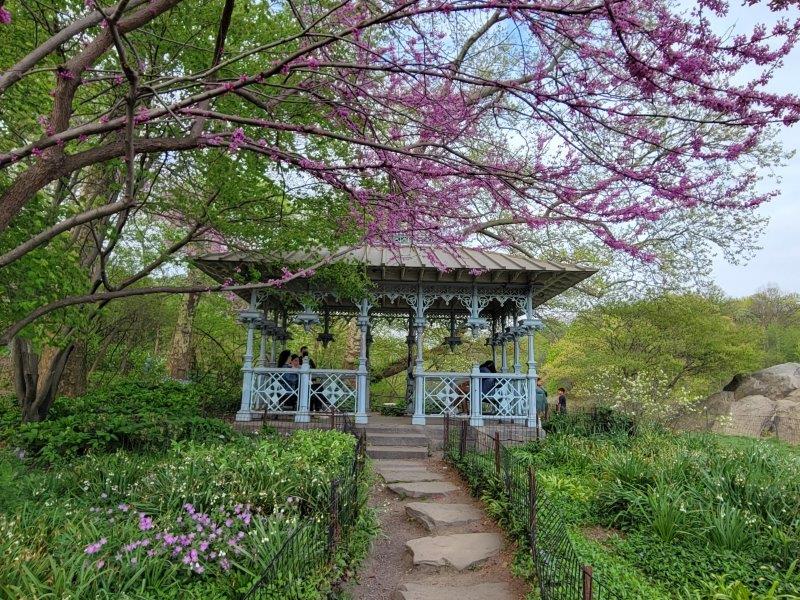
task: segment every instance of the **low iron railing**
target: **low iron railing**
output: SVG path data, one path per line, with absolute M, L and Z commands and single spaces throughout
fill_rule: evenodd
M 450 372 L 424 372 L 415 376 L 416 385 L 420 385 L 420 391 L 416 392 L 414 417 L 420 421 L 425 416 L 441 417 L 445 415 L 469 415 L 472 425 L 482 425 L 484 420 L 512 420 L 529 423 L 532 427 L 536 421 L 535 406 L 535 379 L 523 373 L 482 373 L 477 368 L 468 373 Z
M 366 452 L 366 437 L 363 431 L 358 435 L 353 457 L 343 473 L 337 475 L 329 481 L 329 501 L 320 516 L 301 519 L 287 535 L 250 589 L 240 596 L 241 600 L 265 599 L 286 600 L 303 600 L 307 591 L 304 580 L 316 570 L 330 569 L 336 564 L 338 547 L 347 543 L 366 502 L 367 494 L 364 483 Z M 350 432 L 355 431 L 351 423 Z
M 469 424 L 466 419 L 454 419 L 444 416 L 444 453 L 477 492 L 501 497 L 505 522 L 518 541 L 530 550 L 541 600 L 617 600 L 618 596 L 603 585 L 590 566 L 580 561 L 568 534 L 567 526 L 556 505 L 551 502 L 538 484 L 536 473 L 506 446 L 500 431 L 490 434 Z

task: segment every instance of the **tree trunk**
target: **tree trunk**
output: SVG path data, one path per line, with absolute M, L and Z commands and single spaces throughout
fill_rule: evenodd
M 195 365 L 195 346 L 193 332 L 193 325 L 200 294 L 187 294 L 181 305 L 167 360 L 167 372 L 171 378 L 179 380 L 187 380 Z
M 46 346 L 41 357 L 36 353 L 29 341 L 16 337 L 11 344 L 12 365 L 15 391 L 21 408 L 23 422 L 33 422 L 40 421 L 45 419 L 56 396 L 59 382 L 63 373 L 67 361 L 73 349 L 72 343 L 63 348 Z
M 68 397 L 77 397 L 86 393 L 87 387 L 88 372 L 87 355 L 87 344 L 85 339 L 79 338 L 74 343 L 74 348 L 67 361 L 59 388 L 60 393 Z
M 360 351 L 360 332 L 356 324 L 355 320 L 347 321 L 346 334 L 346 341 L 344 361 L 344 369 L 354 369 L 357 367 Z

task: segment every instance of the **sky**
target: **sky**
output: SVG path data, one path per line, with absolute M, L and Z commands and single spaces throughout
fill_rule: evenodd
M 800 123 L 792 127 L 783 129 L 779 137 L 785 149 L 797 151 L 796 155 L 788 161 L 787 166 L 776 172 L 782 179 L 778 187 L 781 196 L 759 208 L 759 213 L 771 220 L 760 238 L 761 250 L 745 265 L 730 265 L 721 257 L 714 261 L 713 279 L 729 295 L 738 297 L 751 294 L 770 284 L 775 284 L 785 291 L 800 293 Z M 770 90 L 774 92 L 800 94 L 800 48 L 795 48 L 771 83 Z M 732 3 L 731 8 L 733 19 L 728 22 L 739 30 L 750 28 L 759 21 L 769 25 L 775 22 L 776 16 L 764 7 L 744 8 Z M 797 10 L 791 15 L 796 18 Z

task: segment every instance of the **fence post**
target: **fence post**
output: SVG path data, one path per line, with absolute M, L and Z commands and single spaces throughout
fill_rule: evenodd
M 330 510 L 330 516 L 328 536 L 328 550 L 331 552 L 339 540 L 340 527 L 339 518 L 339 487 L 340 483 L 338 479 L 334 479 L 331 483 Z
M 530 466 L 528 470 L 529 490 L 529 525 L 531 540 L 531 546 L 535 557 L 535 553 L 537 526 L 537 503 L 538 499 L 537 494 L 537 483 L 535 470 Z
M 450 416 L 448 412 L 445 412 L 443 422 L 443 449 L 445 458 L 447 458 L 449 451 L 450 439 L 449 435 L 450 427 Z
M 593 596 L 592 583 L 592 567 L 589 565 L 582 566 L 582 571 L 583 591 L 582 600 L 592 600 Z
M 459 454 L 460 459 L 462 459 L 466 453 L 467 435 L 468 422 L 466 420 L 462 420 L 461 423 Z
M 495 467 L 496 475 L 499 476 L 501 471 L 500 448 L 500 435 L 498 431 L 495 431 L 494 436 L 494 455 Z

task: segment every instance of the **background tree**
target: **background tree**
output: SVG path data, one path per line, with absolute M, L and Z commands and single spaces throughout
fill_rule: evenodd
M 641 376 L 662 380 L 664 390 L 687 390 L 699 394 L 708 394 L 719 389 L 736 373 L 753 371 L 762 365 L 760 337 L 764 334 L 753 326 L 735 321 L 725 310 L 722 302 L 696 295 L 668 295 L 646 300 L 612 304 L 581 314 L 568 328 L 564 336 L 552 345 L 544 372 L 552 383 L 568 384 L 579 397 L 597 380 L 607 373 L 618 374 L 620 380 L 633 380 Z

